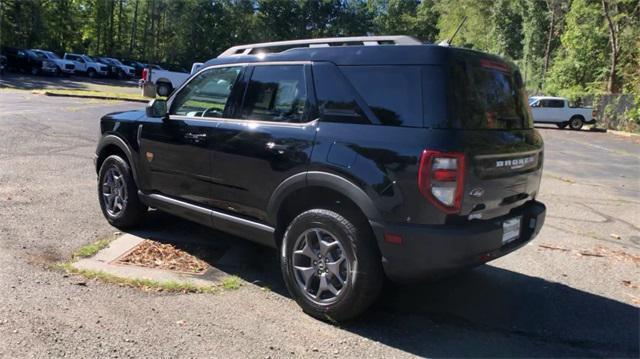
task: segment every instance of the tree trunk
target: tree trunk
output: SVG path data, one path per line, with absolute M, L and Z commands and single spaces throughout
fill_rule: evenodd
M 551 2 L 547 2 L 548 7 L 551 14 L 551 18 L 549 24 L 548 30 L 548 34 L 547 42 L 545 50 L 543 67 L 542 80 L 544 81 L 549 64 L 551 51 L 551 46 L 553 37 L 555 30 L 555 22 L 556 12 L 555 5 Z
M 131 34 L 129 47 L 128 56 L 131 56 L 135 42 L 136 33 L 137 25 L 137 20 L 138 12 L 139 0 L 136 0 L 134 9 L 134 13 L 132 21 Z
M 610 68 L 607 84 L 607 93 L 616 93 L 619 91 L 617 77 L 617 65 L 619 54 L 619 37 L 618 39 L 619 28 L 618 24 L 614 23 L 611 17 L 611 10 L 607 0 L 601 0 L 601 2 L 609 31 L 609 41 L 611 45 Z

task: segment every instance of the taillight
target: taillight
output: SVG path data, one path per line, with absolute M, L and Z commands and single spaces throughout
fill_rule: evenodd
M 144 68 L 142 72 L 141 78 L 143 79 L 141 80 L 148 81 L 148 76 L 149 70 L 146 68 Z
M 594 119 L 597 115 L 597 110 L 592 110 L 592 116 Z
M 462 198 L 464 175 L 465 158 L 463 153 L 455 152 L 442 152 L 438 151 L 424 150 L 421 156 L 418 177 L 418 183 L 419 189 L 423 196 L 429 200 L 440 209 L 446 213 L 456 213 L 460 211 Z

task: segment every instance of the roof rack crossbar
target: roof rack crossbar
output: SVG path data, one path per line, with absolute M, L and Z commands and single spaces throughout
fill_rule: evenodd
M 343 44 L 373 46 L 383 44 L 406 45 L 418 45 L 423 44 L 414 37 L 403 35 L 397 35 L 395 36 L 370 36 L 348 37 L 323 38 L 286 41 L 269 42 L 235 46 L 231 47 L 223 52 L 218 57 L 238 56 L 252 54 L 254 50 L 261 49 L 283 47 L 287 47 L 285 50 L 297 47 L 327 47 L 333 44 Z

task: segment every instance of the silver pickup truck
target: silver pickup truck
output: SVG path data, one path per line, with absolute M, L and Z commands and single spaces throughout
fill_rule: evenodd
M 529 104 L 535 123 L 546 123 L 555 124 L 562 129 L 568 125 L 572 130 L 578 130 L 582 128 L 584 124 L 595 124 L 596 111 L 591 108 L 571 107 L 567 98 L 555 97 L 549 97 L 535 96 L 529 98 Z

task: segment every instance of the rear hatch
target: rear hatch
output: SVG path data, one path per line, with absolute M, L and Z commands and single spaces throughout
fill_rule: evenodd
M 527 102 L 527 96 L 521 76 L 516 67 L 496 57 L 468 50 L 455 50 L 445 76 L 449 77 L 447 93 L 448 122 L 440 125 L 452 131 L 454 146 L 451 150 L 464 152 L 464 175 L 459 214 L 473 218 L 487 219 L 506 214 L 512 209 L 536 197 L 539 188 L 543 161 L 543 140 L 533 128 L 533 123 Z

